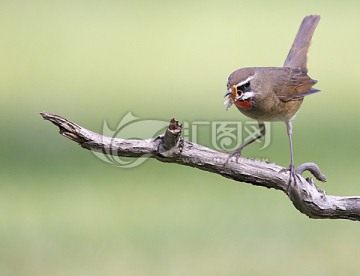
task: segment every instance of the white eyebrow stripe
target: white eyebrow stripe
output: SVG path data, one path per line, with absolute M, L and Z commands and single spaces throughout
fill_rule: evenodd
M 251 75 L 253 76 L 250 76 L 245 80 L 235 85 L 237 87 L 241 86 L 253 79 L 255 75 Z

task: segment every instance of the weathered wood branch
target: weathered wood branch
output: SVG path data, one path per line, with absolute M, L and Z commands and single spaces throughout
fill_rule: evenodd
M 60 128 L 60 134 L 78 143 L 82 147 L 90 150 L 119 156 L 134 157 L 148 156 L 163 162 L 175 163 L 192 167 L 211 172 L 233 180 L 283 191 L 289 198 L 297 209 L 311 218 L 320 218 L 339 219 L 360 220 L 360 197 L 346 197 L 326 195 L 325 191 L 318 189 L 315 184 L 314 180 L 309 178 L 305 179 L 300 175 L 306 170 L 310 171 L 319 181 L 327 181 L 315 163 L 306 163 L 299 166 L 296 171 L 297 175 L 297 183 L 290 183 L 291 179 L 283 167 L 274 164 L 256 161 L 241 157 L 237 159 L 233 158 L 225 165 L 228 155 L 185 140 L 181 138 L 182 126 L 173 118 L 164 135 L 152 139 L 142 140 L 129 140 L 106 137 L 86 129 L 57 115 L 46 112 L 42 112 L 42 117 Z

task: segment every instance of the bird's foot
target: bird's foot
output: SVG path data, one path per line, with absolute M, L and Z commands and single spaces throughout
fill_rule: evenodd
M 231 158 L 235 156 L 236 158 L 236 162 L 237 162 L 239 157 L 241 157 L 241 155 L 242 147 L 239 148 L 232 152 L 227 152 L 228 154 L 228 156 L 224 164 L 224 166 L 226 166 Z
M 286 191 L 286 192 L 288 195 L 291 187 L 291 185 L 296 185 L 298 176 L 295 171 L 294 165 L 292 162 L 289 167 L 290 168 L 285 168 L 279 171 L 281 172 L 279 173 L 284 172 L 288 172 L 289 170 L 289 178 L 288 185 Z

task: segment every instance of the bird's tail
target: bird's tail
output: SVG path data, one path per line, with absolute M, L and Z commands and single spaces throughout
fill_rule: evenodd
M 290 68 L 294 69 L 298 69 L 307 74 L 307 55 L 310 45 L 313 34 L 320 20 L 320 15 L 309 15 L 304 18 L 299 29 L 292 46 L 285 61 L 284 66 Z

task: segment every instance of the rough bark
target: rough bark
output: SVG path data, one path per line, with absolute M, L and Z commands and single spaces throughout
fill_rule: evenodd
M 147 156 L 163 162 L 175 163 L 204 170 L 240 182 L 245 182 L 253 185 L 276 189 L 285 192 L 297 210 L 311 218 L 318 218 L 360 220 L 360 197 L 353 196 L 343 197 L 326 195 L 325 191 L 318 189 L 313 179 L 309 178 L 305 179 L 300 175 L 306 170 L 310 171 L 319 181 L 326 181 L 325 177 L 320 171 L 317 165 L 313 163 L 306 163 L 301 165 L 296 169 L 297 179 L 295 183 L 291 181 L 288 171 L 284 168 L 272 163 L 261 162 L 241 157 L 233 157 L 227 162 L 228 154 L 216 151 L 200 145 L 182 139 L 181 134 L 182 127 L 175 119 L 171 120 L 169 126 L 164 135 L 152 139 L 142 140 L 129 140 L 106 137 L 86 129 L 57 115 L 46 112 L 42 112 L 42 117 L 60 128 L 60 134 L 76 142 L 82 147 L 89 150 L 120 156 L 137 157 Z

